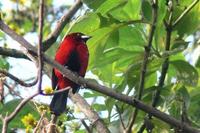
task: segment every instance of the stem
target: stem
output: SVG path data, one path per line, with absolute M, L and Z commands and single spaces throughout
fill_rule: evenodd
M 157 0 L 152 0 L 152 11 L 153 17 L 152 24 L 150 30 L 148 42 L 147 46 L 145 47 L 145 51 L 144 55 L 143 62 L 140 75 L 139 88 L 138 95 L 137 99 L 140 100 L 141 100 L 143 93 L 145 81 L 145 77 L 147 68 L 148 60 L 150 53 L 150 52 L 152 45 L 153 37 L 155 32 L 157 19 L 157 15 L 158 5 Z M 138 112 L 138 110 L 137 107 L 132 115 L 132 119 L 131 119 L 127 128 L 127 133 L 131 133 L 132 129 L 132 127 L 136 119 Z
M 200 1 L 198 0 L 194 0 L 189 6 L 189 7 L 185 9 L 182 13 L 175 21 L 172 26 L 175 27 L 181 20 L 185 15 L 186 17 L 186 13 L 187 15 L 193 7 Z
M 42 48 L 43 50 L 42 42 L 43 34 L 42 32 L 43 28 L 43 24 L 44 8 L 44 0 L 40 0 L 39 15 L 39 38 L 38 53 L 38 91 L 41 92 L 42 78 L 43 63 Z

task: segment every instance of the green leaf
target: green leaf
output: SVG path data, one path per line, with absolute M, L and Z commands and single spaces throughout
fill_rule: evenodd
M 152 19 L 152 8 L 150 2 L 147 0 L 143 0 L 142 3 L 142 14 L 145 20 L 146 19 L 147 21 L 151 21 Z
M 192 89 L 194 90 L 190 92 L 191 98 L 190 106 L 188 112 L 189 112 L 188 114 L 191 118 L 193 121 L 194 122 L 196 122 L 199 126 L 200 120 L 200 110 L 199 112 L 200 104 L 200 100 L 199 95 L 200 97 L 200 90 L 199 92 L 200 87 L 196 87 L 198 88 Z
M 133 27 L 132 26 L 128 26 L 120 28 L 119 31 L 119 46 L 125 49 L 141 51 L 143 51 L 143 45 L 144 47 L 146 43 L 145 38 L 143 35 L 142 30 L 141 32 L 141 27 L 140 27 L 137 25 Z
M 200 68 L 200 55 L 195 65 L 196 67 Z
M 176 95 L 182 99 L 183 99 L 183 100 L 185 103 L 187 110 L 190 104 L 190 96 L 188 91 L 186 87 L 185 86 L 181 86 L 178 90 Z
M 191 65 L 187 62 L 180 60 L 173 60 L 175 61 L 170 61 L 170 68 L 168 69 L 175 69 L 176 73 L 175 71 L 174 76 L 176 76 L 177 80 L 183 82 L 185 85 L 196 86 L 198 82 L 199 76 L 197 70 Z
M 4 69 L 8 70 L 10 65 L 9 64 L 6 60 L 5 58 L 0 58 L 0 69 Z
M 116 28 L 110 27 L 103 27 L 105 28 L 101 28 L 92 33 L 92 37 L 93 36 L 88 42 L 88 44 L 90 51 L 90 55 L 92 55 L 90 59 L 90 67 L 94 67 L 93 66 L 97 61 L 98 63 L 98 59 L 102 54 L 103 53 L 106 46 L 106 45 L 110 45 L 106 43 L 110 35 L 115 29 Z
M 106 1 L 102 4 L 100 5 L 96 12 L 98 12 L 102 14 L 103 15 L 104 15 L 108 12 L 114 8 L 115 8 L 126 3 L 126 1 L 122 0 L 108 0 Z
M 200 18 L 199 13 L 200 15 L 200 4 L 196 4 L 196 6 L 187 14 L 182 18 L 175 28 L 178 32 L 179 35 L 182 36 L 185 34 L 189 35 L 190 34 L 192 33 L 199 28 Z M 174 21 L 180 16 L 185 9 L 185 7 L 189 7 L 187 6 L 193 2 L 191 1 L 190 0 L 188 4 L 180 2 L 181 6 L 182 4 L 183 6 L 176 7 L 174 13 L 175 11 L 174 17 Z
M 158 12 L 157 25 L 163 25 L 163 21 L 167 13 L 167 10 L 166 1 L 162 0 L 163 1 L 159 1 L 158 4 Z
M 105 104 L 100 104 L 96 103 L 92 105 L 93 108 L 98 111 L 105 111 L 106 109 L 106 108 Z
M 84 3 L 90 8 L 95 10 L 102 4 L 107 0 L 83 0 Z
M 116 105 L 116 100 L 110 97 L 107 97 L 105 101 L 106 108 L 108 112 L 108 117 L 110 121 L 111 116 L 112 108 L 113 110 L 115 103 Z
M 152 121 L 155 126 L 155 128 L 153 130 L 154 132 L 159 133 L 171 133 L 169 132 L 171 129 L 170 125 L 169 125 L 162 121 L 156 118 L 155 118 L 151 120 L 151 123 Z
M 89 14 L 85 15 L 77 20 L 72 26 L 72 29 L 71 27 L 70 32 L 81 32 L 87 34 L 92 34 L 90 33 L 98 29 L 100 25 L 100 19 L 98 15 L 94 13 L 87 13 Z
M 123 10 L 126 14 L 129 20 L 133 20 L 138 19 L 141 17 L 140 14 L 141 4 L 141 0 L 129 0 L 127 4 L 124 6 Z
M 122 4 L 120 5 L 116 8 L 115 8 L 108 13 L 113 16 L 115 18 L 121 21 L 121 22 L 123 21 L 127 21 L 139 19 L 141 18 L 140 12 L 141 6 L 141 0 L 129 0 L 124 4 L 126 5 Z
M 174 100 L 172 104 L 170 106 L 169 112 L 171 116 L 175 117 L 176 118 L 180 119 L 181 111 L 182 103 L 179 101 Z
M 90 92 L 84 92 L 84 98 L 94 98 L 100 96 L 104 96 L 104 95 L 98 92 L 94 91 Z
M 78 129 L 80 130 L 73 132 L 76 133 L 86 133 L 85 129 Z

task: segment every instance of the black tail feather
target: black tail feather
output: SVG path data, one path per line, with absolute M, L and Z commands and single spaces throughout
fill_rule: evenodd
M 60 93 L 54 94 L 53 98 L 50 104 L 50 109 L 52 112 L 53 113 L 56 115 L 60 115 L 62 113 L 66 110 L 67 99 L 69 90 L 67 90 L 65 91 Z

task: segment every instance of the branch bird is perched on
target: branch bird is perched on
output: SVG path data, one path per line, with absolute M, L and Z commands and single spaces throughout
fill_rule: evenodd
M 67 35 L 61 43 L 56 53 L 55 57 L 55 61 L 56 61 L 62 65 L 67 67 L 70 70 L 76 73 L 80 76 L 84 77 L 85 75 L 88 64 L 89 54 L 86 42 L 90 37 L 85 35 L 81 33 L 72 33 Z M 80 86 L 62 75 L 58 69 L 53 68 L 52 75 L 52 88 L 58 90 L 63 89 L 67 87 L 71 87 L 72 88 L 72 92 L 75 93 L 78 91 Z M 66 110 L 67 96 L 68 98 L 69 89 L 65 91 L 60 93 L 54 94 L 53 98 L 50 104 L 50 109 L 55 115 L 59 115 L 65 111 Z

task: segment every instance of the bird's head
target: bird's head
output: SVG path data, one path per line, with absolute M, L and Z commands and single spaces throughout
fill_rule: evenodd
M 91 36 L 88 36 L 82 33 L 78 32 L 74 33 L 71 33 L 66 36 L 65 35 L 65 39 L 69 39 L 76 42 L 84 42 L 86 45 L 87 40 L 91 38 Z

